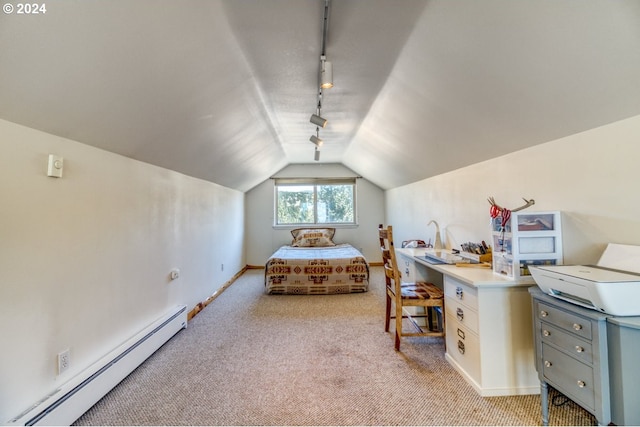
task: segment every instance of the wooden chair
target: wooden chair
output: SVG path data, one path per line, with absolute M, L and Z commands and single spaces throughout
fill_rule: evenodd
M 380 223 L 378 231 L 384 265 L 386 285 L 386 304 L 385 331 L 389 333 L 390 319 L 395 318 L 395 349 L 399 351 L 401 336 L 426 336 L 445 337 L 444 297 L 443 291 L 432 283 L 421 282 L 411 283 L 402 283 L 400 270 L 399 270 L 393 241 L 392 226 L 385 228 Z M 409 314 L 403 307 L 424 307 L 424 314 Z M 408 319 L 415 328 L 415 332 L 403 332 L 403 319 Z M 417 323 L 416 318 L 426 318 L 426 326 L 422 327 Z M 391 306 L 395 304 L 395 316 L 391 316 Z M 437 319 L 434 323 L 434 314 Z

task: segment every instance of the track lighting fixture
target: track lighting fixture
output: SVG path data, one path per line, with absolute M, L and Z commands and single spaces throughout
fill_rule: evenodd
M 310 137 L 310 141 L 316 145 L 317 147 L 321 147 L 323 144 L 323 139 L 320 138 L 315 135 L 313 135 Z
M 324 89 L 333 88 L 333 80 L 332 63 L 326 60 L 326 58 L 323 54 L 321 57 L 321 68 L 320 83 L 321 81 L 320 87 Z
M 311 119 L 310 117 L 310 122 L 318 126 L 323 128 L 326 126 L 327 122 L 327 120 L 320 116 L 316 114 L 312 114 Z
M 319 129 L 326 127 L 327 120 L 321 117 L 322 101 L 323 89 L 333 88 L 333 72 L 332 63 L 326 60 L 326 46 L 328 30 L 330 4 L 332 0 L 324 0 L 323 32 L 322 37 L 322 42 L 320 58 L 320 69 L 318 75 L 318 99 L 316 109 L 316 113 L 311 115 L 310 122 L 316 125 L 316 135 L 310 136 L 310 141 L 315 144 L 314 157 L 315 162 L 320 160 L 320 152 L 319 148 L 323 145 L 323 141 L 319 136 Z

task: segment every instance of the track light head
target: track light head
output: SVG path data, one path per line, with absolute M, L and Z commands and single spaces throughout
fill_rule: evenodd
M 321 73 L 321 77 L 320 81 L 321 81 L 320 87 L 324 89 L 333 88 L 333 77 L 332 64 L 330 61 L 322 60 Z
M 314 135 L 313 134 L 310 138 L 310 141 L 316 145 L 317 147 L 321 147 L 323 144 L 323 139 L 320 138 Z
M 312 114 L 311 119 L 310 117 L 310 122 L 316 125 L 317 126 L 324 128 L 326 126 L 327 122 L 327 120 L 316 114 Z
M 315 161 L 319 161 L 320 159 L 320 152 L 317 147 L 316 147 L 314 155 L 314 159 Z

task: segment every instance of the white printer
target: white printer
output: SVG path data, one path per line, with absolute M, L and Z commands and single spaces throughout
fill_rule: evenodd
M 538 286 L 546 293 L 569 302 L 605 313 L 617 316 L 640 316 L 640 246 L 609 244 L 596 265 L 529 266 L 530 271 Z

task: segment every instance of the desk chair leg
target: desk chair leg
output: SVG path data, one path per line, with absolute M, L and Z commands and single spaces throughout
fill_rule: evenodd
M 391 307 L 391 299 L 389 295 L 387 293 L 386 300 L 386 308 L 385 327 L 385 332 L 389 332 L 390 323 Z
M 434 311 L 432 307 L 426 307 L 427 321 L 429 322 L 427 323 L 429 331 L 434 331 L 434 323 L 433 321 Z
M 402 327 L 403 315 L 402 308 L 401 304 L 396 304 L 396 312 L 395 339 L 395 347 L 396 351 L 400 351 L 400 342 L 402 334 Z

